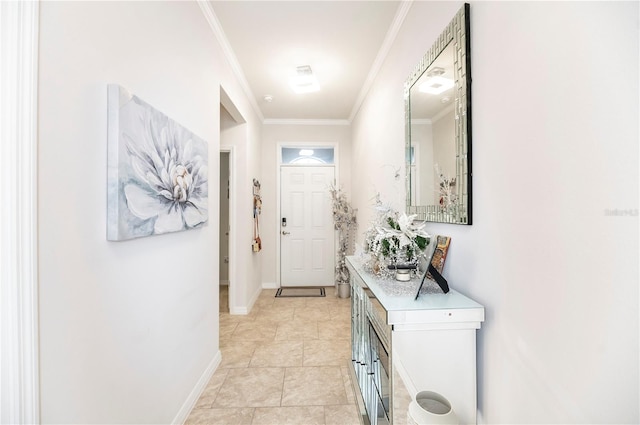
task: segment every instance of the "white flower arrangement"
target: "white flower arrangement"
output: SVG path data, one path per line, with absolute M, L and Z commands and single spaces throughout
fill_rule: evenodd
M 435 172 L 438 177 L 439 181 L 438 189 L 437 189 L 439 200 L 439 205 L 445 210 L 451 209 L 456 207 L 457 201 L 457 194 L 455 191 L 456 181 L 455 177 L 451 178 L 442 171 L 438 164 L 435 164 Z
M 414 224 L 415 215 L 400 214 L 389 207 L 384 207 L 378 198 L 376 208 L 379 215 L 365 233 L 365 252 L 369 253 L 370 258 L 367 265 L 372 272 L 378 275 L 388 274 L 388 265 L 417 264 L 418 260 L 425 256 L 424 252 L 432 237 L 424 229 L 425 223 Z

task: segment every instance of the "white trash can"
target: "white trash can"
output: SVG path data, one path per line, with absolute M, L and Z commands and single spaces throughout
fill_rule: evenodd
M 458 419 L 449 402 L 446 398 L 439 394 L 431 391 L 421 391 L 416 395 L 414 400 L 410 403 L 408 411 L 408 423 L 411 425 L 429 425 L 433 424 L 444 425 L 459 425 Z

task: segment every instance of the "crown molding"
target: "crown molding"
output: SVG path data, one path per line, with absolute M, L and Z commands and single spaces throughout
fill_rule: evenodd
M 431 121 L 434 123 L 438 121 L 445 116 L 451 112 L 455 110 L 455 104 L 451 103 L 431 118 Z
M 263 122 L 264 125 L 304 125 L 327 126 L 349 126 L 352 122 L 348 120 L 332 119 L 265 119 Z
M 401 27 L 414 0 L 409 0 L 401 2 L 391 25 L 380 48 L 368 75 L 361 89 L 357 99 L 353 106 L 351 113 L 348 119 L 349 123 L 353 121 L 378 74 L 383 64 L 387 57 Z
M 222 48 L 224 55 L 231 66 L 232 70 L 249 101 L 260 121 L 264 121 L 264 117 L 259 107 L 254 94 L 251 89 L 249 84 L 232 48 L 209 1 L 203 0 L 198 0 L 197 2 L 201 9 L 215 36 Z

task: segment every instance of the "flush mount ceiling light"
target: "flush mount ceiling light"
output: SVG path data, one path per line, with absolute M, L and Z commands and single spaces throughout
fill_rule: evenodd
M 454 81 L 450 79 L 442 77 L 445 72 L 444 68 L 436 67 L 427 72 L 427 80 L 419 86 L 419 91 L 424 93 L 435 94 L 440 94 L 454 86 Z
M 291 79 L 290 83 L 295 93 L 306 93 L 313 92 L 321 90 L 320 89 L 318 82 L 309 64 L 304 66 L 298 66 L 296 69 L 296 75 Z

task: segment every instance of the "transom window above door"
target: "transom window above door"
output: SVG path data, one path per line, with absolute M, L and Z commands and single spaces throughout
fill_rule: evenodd
M 281 147 L 281 164 L 284 165 L 334 165 L 334 147 L 317 147 L 301 146 L 299 147 Z

